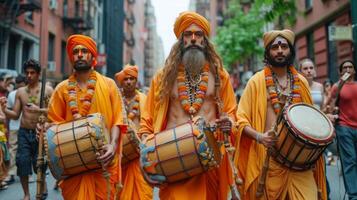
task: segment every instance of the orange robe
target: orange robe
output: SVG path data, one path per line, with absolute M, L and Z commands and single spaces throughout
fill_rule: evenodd
M 140 164 L 139 159 L 137 159 L 132 161 L 124 166 L 122 166 L 123 170 L 122 172 L 123 182 L 123 188 L 121 192 L 120 199 L 123 200 L 149 200 L 153 199 L 153 189 L 145 180 L 140 169 Z M 138 92 L 139 94 L 139 98 L 140 112 L 143 112 L 146 99 L 146 95 L 140 92 Z
M 97 80 L 89 114 L 94 113 L 101 113 L 104 117 L 106 126 L 110 132 L 113 126 L 120 126 L 120 133 L 126 130 L 123 122 L 121 97 L 114 81 L 96 72 Z M 63 180 L 60 185 L 64 199 L 69 200 L 91 200 L 106 199 L 107 191 L 107 186 L 106 181 L 102 174 L 102 171 L 98 170 L 82 174 Z M 49 120 L 55 123 L 71 121 L 73 120 L 72 113 L 68 104 L 68 89 L 67 91 L 68 80 L 65 80 L 57 86 L 50 100 L 48 111 L 48 116 Z M 113 199 L 115 192 L 116 183 L 120 180 L 120 161 L 116 154 L 112 165 L 107 169 L 110 174 L 111 199 Z M 84 97 L 86 93 L 86 89 L 81 90 L 77 87 L 77 100 L 78 106 L 81 110 L 82 102 L 79 100 Z M 121 153 L 121 143 L 119 140 L 118 145 L 117 153 Z
M 252 139 L 242 133 L 245 126 L 250 126 L 259 132 L 263 133 L 265 128 L 267 109 L 268 105 L 264 69 L 252 77 L 249 81 L 240 100 L 237 112 L 237 120 L 239 124 L 238 132 L 239 136 L 236 142 L 236 152 L 234 160 L 241 178 L 243 178 L 243 184 L 240 190 L 244 200 L 256 199 L 256 191 L 261 171 L 266 155 L 266 148 Z M 322 156 L 316 163 L 316 170 L 294 171 L 282 166 L 273 159 L 270 159 L 269 168 L 266 181 L 266 188 L 267 194 L 263 195 L 263 199 L 286 199 L 288 194 L 290 200 L 300 200 L 304 199 L 308 200 L 317 199 L 318 194 L 317 189 L 322 189 L 322 199 L 327 199 L 326 190 L 326 182 L 324 168 L 324 162 Z M 312 101 L 308 86 L 306 79 L 299 75 L 301 83 L 301 91 L 302 101 L 311 105 Z
M 160 199 L 164 200 L 168 199 L 173 200 L 191 199 L 189 200 L 216 199 L 226 200 L 227 196 L 230 191 L 229 185 L 229 180 L 231 180 L 230 173 L 231 169 L 226 155 L 225 154 L 219 167 L 210 171 L 179 182 L 167 184 L 167 185 L 160 187 Z M 169 108 L 169 95 L 160 101 L 159 94 L 160 89 L 159 82 L 161 79 L 161 71 L 153 79 L 148 93 L 146 105 L 144 112 L 142 112 L 140 133 L 149 133 L 154 134 L 162 131 L 165 127 L 166 116 Z M 228 73 L 224 70 L 220 70 L 219 73 L 221 81 L 220 97 L 223 104 L 222 112 L 226 113 L 235 119 L 236 101 L 231 83 L 230 82 Z

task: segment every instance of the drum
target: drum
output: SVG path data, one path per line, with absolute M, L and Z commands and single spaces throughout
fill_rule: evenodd
M 121 163 L 123 167 L 131 161 L 139 158 L 140 154 L 139 149 L 140 140 L 138 136 L 137 135 L 137 130 L 135 125 L 130 119 L 128 122 L 128 129 L 126 134 L 123 134 L 123 143 L 122 158 Z
M 186 179 L 207 171 L 215 167 L 220 163 L 221 157 L 218 145 L 213 137 L 213 132 L 211 128 L 207 126 L 204 119 L 200 117 L 196 117 L 191 121 L 171 129 L 169 129 L 146 138 L 143 142 L 146 147 L 155 147 L 153 151 L 149 152 L 141 151 L 141 157 L 140 159 L 143 173 L 148 182 L 154 184 L 159 184 L 148 179 L 149 175 L 153 176 L 158 175 L 163 176 L 167 179 L 163 182 L 170 183 Z M 143 159 L 153 163 L 155 173 L 146 169 L 148 168 L 143 167 Z
M 278 136 L 278 140 L 272 151 L 272 155 L 275 159 L 277 161 L 285 166 L 295 170 L 306 170 L 311 168 L 315 163 L 328 145 L 332 142 L 335 135 L 333 126 L 329 119 L 320 111 L 312 106 L 301 103 L 291 105 L 286 108 L 278 119 L 276 129 Z
M 51 127 L 47 130 L 45 137 L 45 148 L 50 169 L 53 176 L 58 180 L 64 179 L 68 177 L 89 171 L 99 169 L 101 168 L 101 164 L 96 160 L 97 154 L 102 146 L 108 143 L 109 139 L 109 134 L 104 122 L 103 116 L 98 113 L 91 114 L 84 118 L 65 123 L 58 124 Z

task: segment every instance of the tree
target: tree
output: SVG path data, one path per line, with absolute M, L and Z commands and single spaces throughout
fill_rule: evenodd
M 259 45 L 259 41 L 262 37 L 264 26 L 269 23 L 274 22 L 278 20 L 278 24 L 279 28 L 284 27 L 285 23 L 293 24 L 296 20 L 296 8 L 294 0 L 256 0 L 251 6 L 250 10 L 246 13 L 242 10 L 239 0 L 231 0 L 229 3 L 229 7 L 225 15 L 224 25 L 219 28 L 215 39 L 215 43 L 218 51 L 221 55 L 226 68 L 230 69 L 231 66 L 238 61 L 241 62 L 255 55 L 260 56 L 263 54 L 263 48 Z

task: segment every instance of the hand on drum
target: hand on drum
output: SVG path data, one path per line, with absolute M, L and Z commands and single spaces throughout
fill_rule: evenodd
M 228 134 L 230 133 L 232 128 L 232 124 L 233 124 L 231 119 L 227 116 L 223 116 L 225 117 L 222 117 L 216 120 L 215 122 L 217 126 L 217 129 L 219 129 L 224 133 L 228 133 Z
M 272 130 L 270 130 L 264 133 L 265 134 L 260 134 L 258 137 L 258 142 L 262 144 L 267 148 L 273 147 L 275 144 L 277 140 L 277 136 L 276 138 L 273 128 Z
M 143 174 L 145 178 L 150 184 L 157 185 L 161 184 L 166 180 L 165 176 L 159 175 L 155 173 L 155 164 L 154 162 L 149 160 L 147 154 L 150 152 L 154 152 L 156 147 L 152 146 L 147 147 L 144 143 L 140 143 L 139 148 L 140 146 L 140 164 L 142 169 L 148 173 L 143 173 Z
M 114 145 L 110 144 L 107 144 L 103 146 L 100 150 L 104 151 L 103 152 L 103 153 L 101 156 L 98 152 L 97 155 L 97 160 L 102 163 L 104 167 L 108 166 L 110 164 L 114 157 L 115 153 Z

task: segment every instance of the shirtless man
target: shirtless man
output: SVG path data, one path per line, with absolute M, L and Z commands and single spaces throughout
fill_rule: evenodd
M 30 199 L 30 196 L 28 182 L 28 178 L 32 173 L 31 165 L 35 170 L 37 160 L 38 142 L 36 138 L 36 126 L 39 117 L 42 112 L 46 112 L 46 109 L 39 109 L 41 84 L 39 81 L 41 70 L 40 64 L 36 60 L 30 59 L 23 64 L 23 68 L 28 84 L 27 86 L 19 88 L 16 94 L 14 108 L 7 108 L 7 98 L 1 96 L 0 101 L 1 107 L 7 118 L 17 120 L 22 113 L 19 132 L 18 133 L 18 148 L 16 156 L 17 175 L 20 176 L 20 180 L 24 191 L 24 200 Z M 45 92 L 45 98 L 49 99 L 53 91 L 50 87 L 46 87 Z
M 169 56 L 162 71 L 159 71 L 153 79 L 148 93 L 146 105 L 141 118 L 141 127 L 139 133 L 148 135 L 153 134 L 169 129 L 177 127 L 179 125 L 187 122 L 196 116 L 201 116 L 209 123 L 216 123 L 218 129 L 228 136 L 231 132 L 232 128 L 232 123 L 235 119 L 235 115 L 236 102 L 232 86 L 229 80 L 229 75 L 223 68 L 221 59 L 217 54 L 208 38 L 210 33 L 210 27 L 208 22 L 205 18 L 198 14 L 193 12 L 182 12 L 176 20 L 174 27 L 174 31 L 178 40 L 172 48 Z M 160 199 L 227 199 L 230 192 L 230 184 L 227 177 L 230 172 L 226 153 L 219 167 L 209 171 L 175 183 L 170 183 L 165 186 L 160 188 Z M 226 112 L 226 116 L 220 115 Z M 221 103 L 219 108 L 216 104 Z

